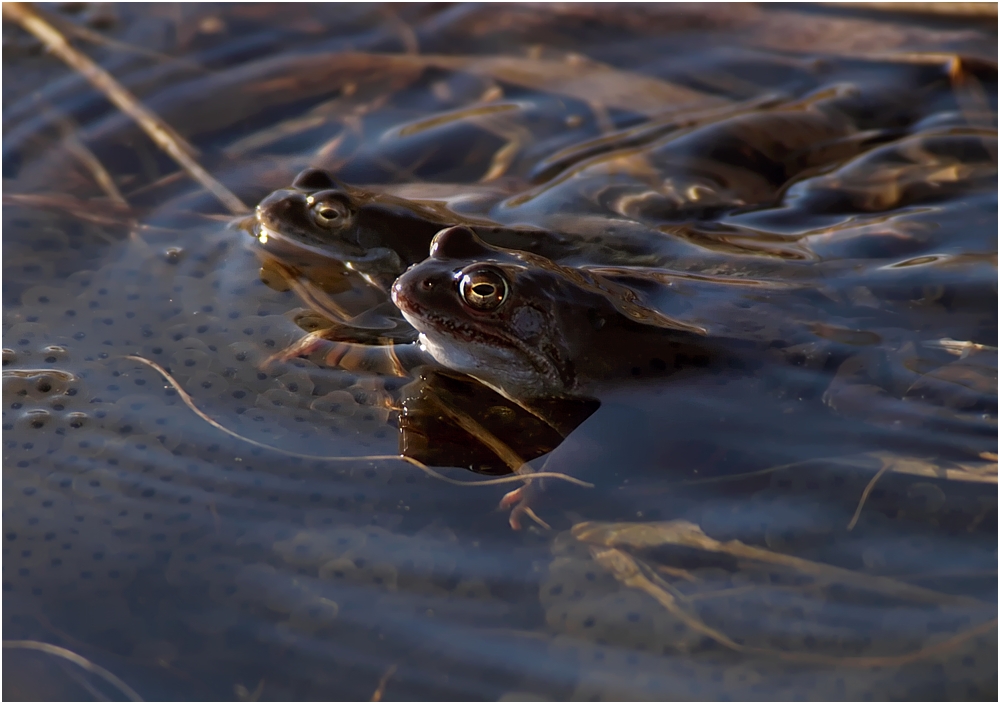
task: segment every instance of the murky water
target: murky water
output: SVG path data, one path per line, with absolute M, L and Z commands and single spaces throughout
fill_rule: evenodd
M 566 250 L 563 263 L 661 272 L 631 284 L 640 302 L 685 323 L 766 343 L 743 369 L 696 368 L 641 384 L 611 384 L 594 406 L 562 408 L 565 440 L 486 389 L 425 370 L 422 381 L 370 371 L 351 357 L 332 365 L 326 351 L 289 361 L 267 361 L 301 339 L 316 313 L 260 264 L 261 247 L 108 102 L 5 19 L 4 26 L 4 471 L 3 639 L 46 642 L 83 655 L 150 699 L 899 699 L 996 699 L 997 208 L 995 16 L 986 21 L 782 7 L 423 6 L 170 6 L 67 9 L 61 21 L 97 30 L 125 44 L 75 42 L 194 145 L 201 163 L 251 207 L 307 166 L 329 169 L 344 182 L 430 206 L 442 222 L 544 228 L 588 246 Z M 551 480 L 534 508 L 549 526 L 512 531 L 497 503 L 515 484 L 458 486 L 389 457 L 404 449 L 449 479 L 472 483 L 504 470 L 501 454 L 475 444 L 433 405 L 442 397 L 529 459 L 553 449 L 545 467 L 594 483 L 592 489 Z M 108 680 L 40 651 L 5 648 L 5 698 L 122 698 Z M 306 278 L 355 311 L 378 302 L 370 287 L 320 258 Z M 208 417 L 251 444 L 200 419 L 155 369 L 130 355 L 160 364 Z

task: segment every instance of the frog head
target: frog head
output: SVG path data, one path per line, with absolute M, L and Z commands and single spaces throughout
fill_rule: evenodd
M 514 400 L 579 395 L 587 381 L 584 370 L 592 367 L 593 360 L 607 354 L 607 344 L 614 344 L 614 330 L 652 328 L 690 336 L 692 330 L 641 304 L 631 290 L 590 270 L 561 266 L 539 255 L 487 245 L 468 227 L 457 226 L 442 230 L 432 240 L 429 257 L 400 276 L 392 287 L 392 300 L 419 334 L 421 345 L 443 366 L 470 375 Z
M 289 188 L 275 190 L 257 205 L 251 231 L 264 248 L 292 245 L 296 249 L 342 263 L 384 290 L 407 266 L 424 257 L 430 240 L 442 223 L 430 219 L 419 207 L 404 200 L 349 187 L 337 181 L 328 172 L 317 169 L 307 169 L 298 175 Z

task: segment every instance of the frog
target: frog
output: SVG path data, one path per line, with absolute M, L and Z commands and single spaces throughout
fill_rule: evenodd
M 339 181 L 331 172 L 311 167 L 298 174 L 289 187 L 276 190 L 262 200 L 244 225 L 266 250 L 287 242 L 320 258 L 341 262 L 384 293 L 407 267 L 425 259 L 431 239 L 444 227 L 461 225 L 469 228 L 490 245 L 531 252 L 560 263 L 576 266 L 595 265 L 666 266 L 678 255 L 677 240 L 664 236 L 663 223 L 691 227 L 723 212 L 759 208 L 773 204 L 790 182 L 834 166 L 899 133 L 898 122 L 906 122 L 894 104 L 885 110 L 889 126 L 868 124 L 860 117 L 875 99 L 852 85 L 843 85 L 775 105 L 755 103 L 718 118 L 686 127 L 682 121 L 658 140 L 637 146 L 624 136 L 620 147 L 574 163 L 536 183 L 509 180 L 495 187 L 492 197 L 481 188 L 456 187 L 458 194 L 468 190 L 481 216 L 453 204 L 456 197 L 420 197 L 422 188 L 355 187 Z
M 468 228 L 457 226 L 441 230 L 432 241 L 428 258 L 399 276 L 392 288 L 392 300 L 419 335 L 417 344 L 429 357 L 444 368 L 473 378 L 531 412 L 539 413 L 539 406 L 557 400 L 603 398 L 605 390 L 640 385 L 661 378 L 687 378 L 708 372 L 744 374 L 760 361 L 772 336 L 732 321 L 708 326 L 660 311 L 633 281 L 644 273 L 663 277 L 663 271 L 650 272 L 577 268 L 560 265 L 539 255 L 490 246 Z M 500 504 L 512 510 L 510 524 L 517 529 L 539 492 L 538 482 L 531 482 L 507 495 Z M 789 342 L 799 339 L 786 330 Z
M 635 224 L 610 217 L 572 234 L 528 226 L 501 226 L 486 218 L 459 214 L 439 191 L 426 198 L 428 188 L 395 189 L 405 195 L 350 186 L 339 181 L 328 171 L 312 168 L 302 171 L 288 188 L 275 190 L 258 204 L 253 216 L 236 224 L 251 233 L 260 247 L 258 254 L 268 267 L 281 271 L 280 279 L 291 281 L 305 304 L 322 319 L 312 323 L 309 335 L 271 359 L 283 361 L 309 354 L 328 342 L 375 345 L 409 344 L 417 335 L 389 300 L 389 287 L 406 268 L 425 259 L 433 236 L 444 227 L 457 224 L 473 229 L 484 240 L 506 248 L 534 252 L 556 261 L 612 263 L 657 261 L 658 234 Z M 359 277 L 369 286 L 370 307 L 346 314 L 328 293 L 339 293 Z M 489 194 L 481 192 L 475 197 L 489 199 Z M 337 288 L 321 284 L 333 280 Z M 463 186 L 462 191 L 477 191 Z
M 670 370 L 688 363 L 703 366 L 709 363 L 709 340 L 706 330 L 643 305 L 634 291 L 597 271 L 563 266 L 540 255 L 490 246 L 468 227 L 456 226 L 439 231 L 432 242 L 428 259 L 406 270 L 392 285 L 392 301 L 418 333 L 418 345 L 442 366 L 471 376 L 507 398 L 527 404 L 536 399 L 587 396 L 603 381 Z M 648 346 L 650 333 L 657 335 L 656 354 L 643 364 L 625 356 L 608 355 L 608 342 L 619 348 L 638 349 L 628 339 L 639 335 Z
M 358 273 L 373 287 L 387 294 L 392 283 L 406 268 L 426 258 L 431 239 L 445 226 L 460 225 L 471 228 L 485 241 L 506 248 L 530 251 L 552 259 L 614 263 L 649 254 L 654 250 L 647 231 L 613 219 L 603 220 L 599 233 L 568 233 L 526 225 L 501 225 L 485 217 L 462 214 L 448 207 L 447 200 L 405 197 L 381 190 L 350 186 L 339 181 L 329 171 L 308 167 L 297 175 L 289 187 L 274 191 L 257 204 L 254 215 L 243 224 L 266 250 L 280 243 L 291 244 L 315 257 L 343 264 L 349 270 Z
M 814 399 L 817 414 L 845 408 L 845 377 L 853 361 L 888 346 L 914 344 L 906 329 L 895 330 L 892 340 L 871 330 L 852 330 L 839 323 L 851 312 L 842 305 L 824 306 L 818 292 L 779 286 L 758 290 L 728 281 L 729 292 L 713 298 L 705 293 L 696 306 L 669 308 L 670 299 L 684 297 L 683 288 L 663 270 L 566 267 L 538 255 L 490 246 L 468 228 L 457 226 L 440 231 L 432 242 L 428 258 L 404 272 L 392 286 L 392 301 L 418 333 L 417 345 L 439 366 L 473 378 L 529 411 L 555 399 L 621 399 L 657 384 L 676 389 L 728 379 L 745 386 L 745 398 L 756 404 L 761 390 L 784 399 L 783 413 L 797 413 L 804 399 Z M 502 505 L 512 509 L 511 525 L 516 527 L 539 494 L 538 482 L 531 482 L 504 497 Z M 861 446 L 877 433 L 879 407 L 893 413 L 893 405 L 861 404 L 874 424 L 865 432 L 856 413 L 846 415 L 845 425 L 830 421 L 836 428 L 862 428 L 856 439 Z M 764 387 L 770 369 L 780 372 L 774 389 Z M 911 443 L 918 432 L 899 433 L 900 442 Z M 900 391 L 908 400 L 916 394 L 904 387 Z M 781 367 L 799 367 L 798 372 L 782 372 Z M 789 433 L 792 424 L 776 416 Z M 641 423 L 642 413 L 634 413 L 635 423 Z

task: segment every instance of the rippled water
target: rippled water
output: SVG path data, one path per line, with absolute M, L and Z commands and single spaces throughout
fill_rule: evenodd
M 127 118 L 4 19 L 4 476 L 3 639 L 47 642 L 86 656 L 150 699 L 519 699 L 996 699 L 997 210 L 995 21 L 776 7 L 432 6 L 87 6 L 62 21 L 96 28 L 128 46 L 75 41 L 197 148 L 199 161 L 250 206 L 309 166 L 329 169 L 347 183 L 433 205 L 444 219 L 550 229 L 630 255 L 597 261 L 592 247 L 566 256 L 566 264 L 656 268 L 656 281 L 618 270 L 644 304 L 713 333 L 749 337 L 761 347 L 743 370 L 708 368 L 602 390 L 597 412 L 586 406 L 545 466 L 593 482 L 591 489 L 551 481 L 535 509 L 551 526 L 512 531 L 497 502 L 514 485 L 462 486 L 442 481 L 398 459 L 338 459 L 412 452 L 452 480 L 475 481 L 503 465 L 427 409 L 430 387 L 531 457 L 556 443 L 497 397 L 428 375 L 423 383 L 324 362 L 323 355 L 266 364 L 304 334 L 303 301 L 261 270 L 260 247 L 213 198 L 192 185 Z M 5 648 L 5 698 L 119 698 L 108 681 L 39 651 Z M 320 261 L 317 277 L 349 308 L 371 306 L 373 292 Z M 270 449 L 230 436 L 197 416 L 156 370 L 128 355 L 158 363 L 220 426 Z M 803 116 L 828 98 L 841 101 L 818 127 Z M 125 203 L 103 191 L 93 162 L 103 163 Z

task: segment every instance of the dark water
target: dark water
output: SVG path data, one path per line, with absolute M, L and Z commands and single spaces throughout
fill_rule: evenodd
M 783 7 L 423 6 L 168 6 L 65 9 L 62 20 L 96 28 L 133 48 L 76 42 L 197 148 L 201 164 L 251 206 L 308 165 L 331 169 L 344 181 L 445 204 L 456 217 L 548 228 L 600 240 L 614 229 L 648 245 L 638 264 L 671 272 L 671 286 L 636 285 L 643 300 L 668 314 L 772 342 L 763 362 L 741 372 L 692 371 L 641 385 L 611 385 L 592 414 L 550 455 L 551 466 L 595 483 L 588 489 L 552 482 L 535 509 L 552 527 L 511 531 L 497 502 L 516 484 L 457 487 L 398 460 L 304 459 L 393 455 L 399 451 L 399 406 L 419 407 L 411 380 L 323 365 L 321 356 L 264 366 L 267 359 L 302 337 L 296 294 L 262 283 L 255 244 L 214 199 L 196 187 L 124 116 L 4 19 L 4 471 L 3 638 L 60 645 L 108 669 L 147 699 L 399 699 L 996 699 L 997 208 L 995 18 L 957 20 Z M 4 648 L 4 698 L 122 698 L 106 680 L 39 651 Z M 842 134 L 809 132 L 798 113 L 787 123 L 762 123 L 758 116 L 803 111 L 826 95 L 848 96 Z M 485 478 L 454 466 L 472 463 L 432 413 L 420 445 L 451 480 Z M 773 173 L 769 145 L 798 139 L 823 157 L 790 173 Z M 158 362 L 221 426 L 273 449 L 251 445 L 201 421 L 155 370 L 125 354 Z M 128 205 L 117 205 L 99 185 L 87 151 L 106 168 Z M 476 396 L 463 407 L 483 421 L 502 404 Z M 360 287 L 338 294 L 351 307 L 369 304 Z M 503 435 L 534 443 L 531 423 Z M 814 335 L 797 343 L 789 328 Z

